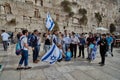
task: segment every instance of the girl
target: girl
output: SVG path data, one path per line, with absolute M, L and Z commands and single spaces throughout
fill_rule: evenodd
M 89 46 L 89 62 L 93 61 L 96 57 L 97 49 L 96 39 L 95 41 L 94 39 L 93 44 L 92 42 Z

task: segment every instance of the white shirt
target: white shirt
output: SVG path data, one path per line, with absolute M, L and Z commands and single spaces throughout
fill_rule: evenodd
M 38 44 L 39 45 L 41 45 L 40 37 L 37 36 Z
M 20 37 L 21 42 L 21 46 L 23 50 L 29 50 L 25 47 L 24 46 L 25 44 L 29 44 L 27 42 L 27 37 L 24 35 Z M 24 37 L 24 38 L 23 39 L 23 37 Z M 21 41 L 21 39 L 22 39 L 22 40 Z
M 64 37 L 63 40 L 65 43 L 66 44 L 70 44 L 71 43 L 71 39 L 68 35 L 67 37 Z
M 5 32 L 1 34 L 3 42 L 4 41 L 8 41 L 8 38 L 11 36 L 7 33 Z
M 78 44 L 79 42 L 79 41 L 78 37 L 74 36 L 75 37 L 72 36 L 71 40 L 72 44 Z

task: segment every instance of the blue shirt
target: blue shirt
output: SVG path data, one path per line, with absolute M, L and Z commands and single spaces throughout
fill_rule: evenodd
M 80 42 L 80 44 L 85 45 L 85 39 L 83 38 L 79 38 Z
M 106 40 L 107 40 L 107 44 L 110 45 L 111 45 L 111 44 L 113 40 L 113 38 L 111 37 L 107 37 Z

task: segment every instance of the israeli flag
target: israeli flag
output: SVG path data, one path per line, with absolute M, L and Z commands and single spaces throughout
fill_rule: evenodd
M 47 15 L 46 22 L 46 26 L 50 32 L 54 27 L 55 26 L 54 22 L 51 17 L 49 13 Z
M 61 53 L 59 48 L 53 43 L 50 49 L 41 59 L 41 61 L 45 61 L 50 63 L 51 64 L 55 63 L 56 61 L 62 58 L 62 53 Z

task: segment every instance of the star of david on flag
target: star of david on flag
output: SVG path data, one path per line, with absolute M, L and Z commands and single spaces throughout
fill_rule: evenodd
M 47 29 L 50 31 L 52 31 L 53 27 L 54 29 L 55 24 L 51 17 L 49 13 L 47 13 L 46 24 Z
M 62 53 L 60 53 L 60 51 L 58 47 L 53 43 L 50 49 L 41 59 L 41 61 L 45 61 L 50 63 L 51 64 L 55 63 L 56 61 L 62 58 Z

